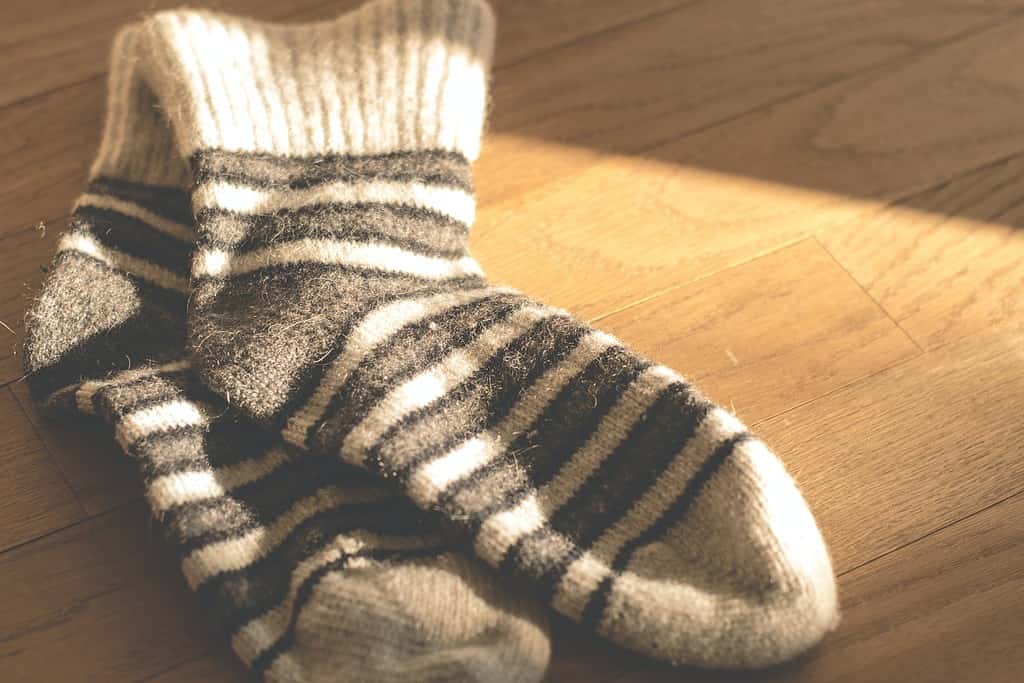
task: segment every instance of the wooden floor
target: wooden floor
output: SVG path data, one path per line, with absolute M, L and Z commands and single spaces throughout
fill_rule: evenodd
M 712 397 L 735 410 L 774 446 L 805 491 L 832 550 L 845 614 L 841 627 L 803 660 L 766 674 L 726 676 L 655 666 L 559 623 L 551 681 L 1019 681 L 1024 663 L 1024 2 L 1007 0 L 797 0 L 769 3 L 752 0 L 543 0 L 498 3 L 500 29 L 490 129 L 477 171 L 480 211 L 472 246 L 492 278 L 574 311 L 696 380 Z M 240 672 L 183 585 L 170 550 L 153 534 L 130 469 L 106 434 L 42 422 L 27 399 L 18 354 L 26 297 L 37 287 L 95 148 L 101 123 L 106 52 L 114 30 L 141 10 L 134 0 L 6 0 L 0 7 L 0 589 L 0 681 L 240 681 Z M 329 17 L 355 2 L 223 0 L 217 6 L 268 18 L 298 20 Z

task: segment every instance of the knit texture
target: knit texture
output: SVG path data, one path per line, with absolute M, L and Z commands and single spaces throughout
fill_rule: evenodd
M 292 156 L 314 156 L 333 153 L 376 154 L 401 149 L 445 150 L 473 160 L 478 155 L 486 94 L 486 79 L 493 49 L 494 17 L 487 4 L 473 0 L 385 0 L 371 3 L 334 21 L 289 26 L 200 11 L 159 12 L 149 23 L 153 39 L 151 82 L 165 107 L 174 110 L 176 120 L 190 122 L 176 128 L 180 151 L 186 159 L 199 150 L 262 152 Z
M 837 621 L 835 582 L 828 553 L 808 507 L 778 459 L 731 414 L 715 406 L 675 371 L 640 357 L 612 337 L 512 291 L 489 286 L 465 245 L 474 210 L 469 163 L 478 150 L 493 24 L 488 7 L 475 0 L 379 1 L 331 23 L 303 27 L 272 26 L 189 10 L 159 15 L 150 23 L 151 76 L 164 101 L 188 104 L 168 111 L 180 148 L 192 158 L 196 184 L 191 198 L 200 236 L 192 268 L 194 296 L 189 323 L 189 350 L 205 383 L 249 416 L 281 432 L 289 443 L 376 473 L 400 487 L 419 507 L 441 513 L 470 539 L 478 556 L 508 574 L 523 578 L 558 611 L 622 645 L 671 662 L 735 668 L 766 666 L 790 658 L 816 643 Z M 224 36 L 215 55 L 194 36 Z
M 249 422 L 201 385 L 183 356 L 188 270 L 195 244 L 187 195 L 188 169 L 174 151 L 169 129 L 158 117 L 153 95 L 139 79 L 137 55 L 140 32 L 132 27 L 118 34 L 113 50 L 107 123 L 87 193 L 76 203 L 73 219 L 39 297 L 29 313 L 26 350 L 28 381 L 37 400 L 65 419 L 102 419 L 111 426 L 121 448 L 136 462 L 151 510 L 180 556 L 185 579 L 227 634 L 237 656 L 259 679 L 296 683 L 320 681 L 538 681 L 550 656 L 545 618 L 538 606 L 503 589 L 484 566 L 460 549 L 437 516 L 428 516 L 362 471 L 288 447 L 279 436 Z

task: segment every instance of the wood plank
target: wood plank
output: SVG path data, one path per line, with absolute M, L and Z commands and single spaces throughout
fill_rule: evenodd
M 822 233 L 821 241 L 852 275 L 922 347 L 933 347 L 1004 322 L 1024 323 L 1024 204 L 1020 201 L 1024 191 L 1024 155 L 984 167 L 933 188 L 913 194 L 873 215 L 868 230 L 863 224 L 844 222 Z
M 647 0 L 625 3 L 615 0 L 533 0 L 529 3 L 518 0 L 490 0 L 499 22 L 495 59 L 495 70 L 500 71 L 564 45 L 612 31 L 618 28 L 662 16 L 668 11 L 688 4 L 686 0 Z
M 82 518 L 85 512 L 41 442 L 28 419 L 22 411 L 13 395 L 6 387 L 0 390 L 0 550 L 25 542 L 70 524 Z
M 958 36 L 1000 23 L 1021 7 L 1018 2 L 993 3 L 965 2 L 936 3 L 925 0 L 898 3 L 815 0 L 769 5 L 751 0 L 728 0 L 712 3 L 686 3 L 670 13 L 581 40 L 495 74 L 491 131 L 517 137 L 506 142 L 489 140 L 496 153 L 481 159 L 481 177 L 493 175 L 497 182 L 480 187 L 484 199 L 514 195 L 561 176 L 559 171 L 535 163 L 527 153 L 510 155 L 522 138 L 542 139 L 554 144 L 581 146 L 607 153 L 642 153 L 673 162 L 694 164 L 692 155 L 665 143 L 792 97 L 844 81 L 863 71 L 932 50 Z M 1003 107 L 995 115 L 1008 127 L 1012 119 Z M 977 92 L 975 106 L 984 107 L 988 95 Z M 913 112 L 916 100 L 903 105 Z
M 887 201 L 898 199 L 1024 149 L 1024 130 L 1019 124 L 1020 103 L 1024 95 L 1024 71 L 1007 66 L 1017 64 L 1024 52 L 1024 18 L 1018 17 L 951 41 L 936 49 L 926 50 L 769 108 L 765 108 L 730 123 L 646 152 L 660 159 L 675 159 L 710 171 L 739 175 L 849 198 Z M 969 203 L 955 208 L 955 214 L 974 217 Z M 920 208 L 930 210 L 929 197 L 925 194 Z M 976 217 L 987 219 L 983 207 Z M 915 208 L 912 198 L 906 200 L 908 208 Z
M 178 574 L 177 561 L 164 545 L 150 536 L 146 507 L 138 504 L 124 507 L 0 555 L 0 584 L 12 589 L 5 592 L 5 608 L 0 614 L 0 679 L 14 681 L 90 680 L 112 682 L 137 680 L 208 652 L 213 636 Z
M 514 199 L 482 206 L 471 247 L 493 281 L 513 285 L 549 304 L 566 308 L 589 319 L 616 310 L 655 293 L 745 262 L 815 233 L 821 226 L 866 215 L 871 207 L 832 195 L 638 157 L 615 157 L 598 161 L 571 177 Z
M 559 53 L 558 68 L 529 74 L 501 74 L 495 92 L 495 127 L 479 167 L 481 210 L 474 246 L 494 278 L 586 316 L 599 315 L 686 280 L 704 276 L 794 240 L 842 224 L 868 230 L 878 208 L 916 188 L 929 186 L 1024 147 L 1024 130 L 1019 125 L 1019 103 L 1024 95 L 1024 74 L 1005 74 L 1016 47 L 1024 43 L 1024 19 L 1015 19 L 952 39 L 965 23 L 922 18 L 921 27 L 944 26 L 949 31 L 931 38 L 943 45 L 908 39 L 900 45 L 918 45 L 919 51 L 889 55 L 891 67 L 848 66 L 846 55 L 879 38 L 879 20 L 864 14 L 863 35 L 837 36 L 843 46 L 831 57 L 806 54 L 787 69 L 785 61 L 770 75 L 722 62 L 722 73 L 706 86 L 679 73 L 674 81 L 642 77 L 658 59 L 675 63 L 657 50 L 694 41 L 661 39 L 657 29 L 635 25 L 615 36 L 624 40 L 631 31 L 640 53 L 632 71 L 616 71 L 611 64 L 596 63 L 592 77 L 585 75 L 599 49 L 585 42 L 571 47 L 586 66 L 567 76 L 576 60 Z M 645 102 L 660 102 L 657 95 L 695 99 L 694 103 L 645 120 Z M 724 78 L 725 88 L 744 103 L 699 120 L 718 100 L 711 89 Z M 795 82 L 797 90 L 761 96 L 757 84 Z M 915 26 L 923 9 L 904 4 Z M 721 43 L 715 23 L 698 24 Z M 624 157 L 617 153 L 640 148 L 644 157 Z M 608 82 L 602 74 L 609 70 L 623 81 Z M 667 139 L 679 139 L 650 147 L 650 138 Z M 666 87 L 665 82 L 686 82 L 688 87 Z M 750 111 L 728 123 L 710 124 Z M 646 87 L 646 98 L 630 89 Z M 528 113 L 517 121 L 515 107 Z M 595 95 L 578 94 L 593 86 Z M 670 17 L 657 23 L 671 27 Z
M 1024 545 L 1024 495 L 1018 495 L 840 577 L 840 590 L 844 611 L 840 627 L 804 658 L 770 671 L 728 673 L 668 668 L 602 645 L 563 624 L 548 680 L 563 682 L 651 683 L 686 680 L 692 683 L 813 683 L 818 681 L 900 683 L 909 679 L 926 683 L 961 681 L 1007 683 L 1018 680 L 1024 652 L 1019 646 L 1024 636 L 1024 565 L 1021 561 L 1021 549 Z
M 99 420 L 71 420 L 46 417 L 38 413 L 30 398 L 25 383 L 17 382 L 9 386 L 48 452 L 63 474 L 65 480 L 88 515 L 93 516 L 142 497 L 142 491 L 134 464 L 115 443 L 110 428 Z
M 758 432 L 780 453 L 806 494 L 829 543 L 837 571 L 843 571 L 881 555 L 1024 489 L 1024 423 L 1017 418 L 1024 408 L 1024 347 L 1014 328 L 1002 327 L 938 348 L 836 392 L 755 425 Z
M 918 349 L 812 238 L 653 298 L 597 321 L 599 327 L 620 337 L 643 354 L 679 370 L 722 405 L 728 406 L 749 422 L 776 414 L 917 354 Z
M 908 671 L 913 681 L 982 681 L 993 683 L 1017 681 L 1024 659 L 1024 561 L 1024 495 L 1019 495 L 848 574 L 840 580 L 844 603 L 844 620 L 839 630 L 800 671 L 799 681 L 827 680 L 842 683 L 868 680 L 895 683 L 908 680 Z

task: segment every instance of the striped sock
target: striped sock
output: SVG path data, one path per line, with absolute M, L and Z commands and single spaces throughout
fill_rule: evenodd
M 183 355 L 188 270 L 195 239 L 186 190 L 188 173 L 135 68 L 139 31 L 129 27 L 118 35 L 113 52 L 107 120 L 101 149 L 43 290 L 28 316 L 26 353 L 29 384 L 37 400 L 66 416 L 98 416 L 112 426 L 120 447 L 137 463 L 152 512 L 182 556 L 183 575 L 226 632 L 238 657 L 257 677 L 269 681 L 538 681 L 546 669 L 549 647 L 542 609 L 506 592 L 479 562 L 459 550 L 440 522 L 354 468 L 289 447 L 275 433 L 257 428 L 199 385 Z
M 720 667 L 757 667 L 782 661 L 808 648 L 837 622 L 834 578 L 826 548 L 804 500 L 776 457 L 733 416 L 712 404 L 678 374 L 633 354 L 613 338 L 513 292 L 489 286 L 465 247 L 474 212 L 469 163 L 478 155 L 494 26 L 489 8 L 479 0 L 381 0 L 331 22 L 293 28 L 196 11 L 160 13 L 148 23 L 146 73 L 170 111 L 179 150 L 192 161 L 196 182 L 191 200 L 200 231 L 194 263 L 189 349 L 206 384 L 257 421 L 281 430 L 291 445 L 333 455 L 397 482 L 419 507 L 440 511 L 472 539 L 476 553 L 493 566 L 527 579 L 555 609 L 623 645 L 665 660 Z

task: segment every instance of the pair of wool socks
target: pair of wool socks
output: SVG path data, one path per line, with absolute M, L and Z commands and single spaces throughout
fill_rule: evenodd
M 332 22 L 284 27 L 196 11 L 165 12 L 122 34 L 115 51 L 105 142 L 45 290 L 29 317 L 27 360 L 34 392 L 44 403 L 107 417 L 124 448 L 140 462 L 151 504 L 183 551 L 186 578 L 219 608 L 241 660 L 271 680 L 388 679 L 402 675 L 443 680 L 533 680 L 542 675 L 549 648 L 536 598 L 620 645 L 670 662 L 729 668 L 763 667 L 792 657 L 817 642 L 837 619 L 831 563 L 810 511 L 776 457 L 733 416 L 710 403 L 674 371 L 639 357 L 613 338 L 513 291 L 490 286 L 465 246 L 475 210 L 469 165 L 479 152 L 495 20 L 479 0 L 380 0 Z M 458 545 L 498 571 L 485 570 L 453 549 Z M 154 114 L 153 97 L 168 120 L 169 132 Z M 136 370 L 120 371 L 126 355 Z
M 274 682 L 367 681 L 539 681 L 546 668 L 550 651 L 546 616 L 538 603 L 512 594 L 446 530 L 439 516 L 425 513 L 363 471 L 289 447 L 277 434 L 247 419 L 201 385 L 184 353 L 190 263 L 195 250 L 195 228 L 189 204 L 189 170 L 139 73 L 143 29 L 130 26 L 117 36 L 112 54 L 106 122 L 101 148 L 43 288 L 27 316 L 26 361 L 35 398 L 60 416 L 106 420 L 124 451 L 137 463 L 152 512 L 181 556 L 184 578 L 226 633 L 238 658 L 258 678 Z

